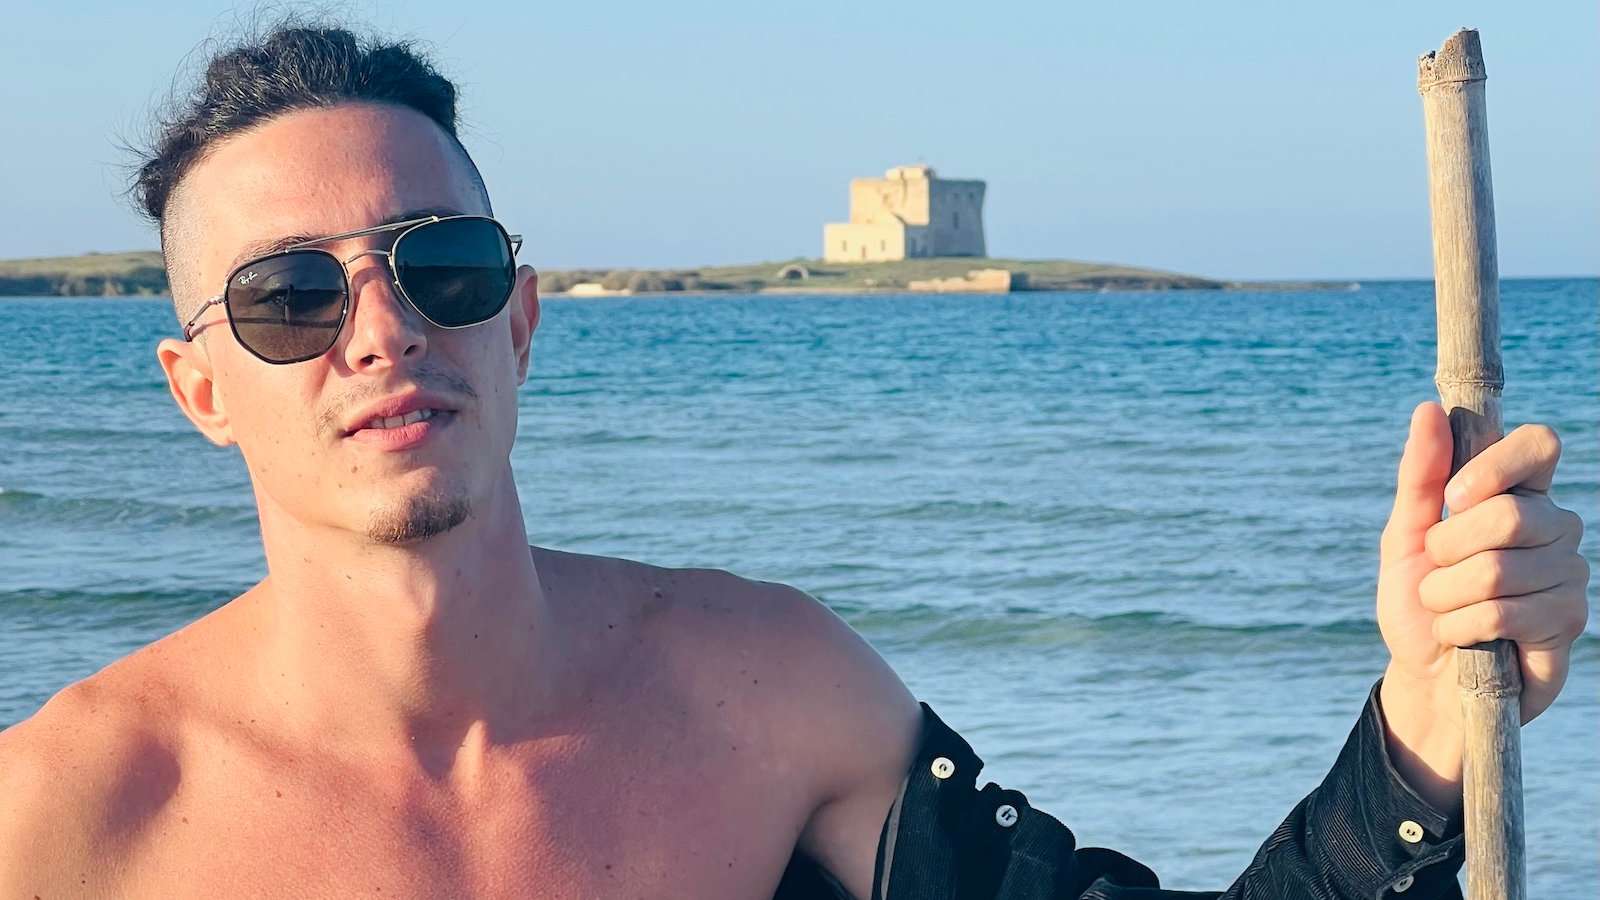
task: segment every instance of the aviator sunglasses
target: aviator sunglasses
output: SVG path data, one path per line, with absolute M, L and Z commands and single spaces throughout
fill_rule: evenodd
M 232 330 L 242 347 L 269 364 L 289 364 L 317 358 L 333 347 L 349 312 L 351 293 L 346 266 L 365 255 L 385 256 L 397 291 L 429 324 L 446 329 L 463 328 L 490 320 L 507 304 L 515 280 L 515 256 L 522 243 L 521 235 L 509 235 L 499 223 L 485 216 L 428 216 L 309 240 L 237 266 L 230 274 L 223 294 L 208 299 L 183 326 L 184 340 L 193 340 L 195 323 L 209 307 L 223 303 Z M 400 232 L 388 249 L 366 249 L 343 260 L 317 245 L 392 231 Z

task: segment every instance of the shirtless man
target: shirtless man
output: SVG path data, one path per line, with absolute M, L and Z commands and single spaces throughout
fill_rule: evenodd
M 286 29 L 212 62 L 201 98 L 165 132 L 140 175 L 139 194 L 158 223 L 184 340 L 162 340 L 157 352 L 177 404 L 206 439 L 242 452 L 252 480 L 269 574 L 241 597 L 60 692 L 31 718 L 0 734 L 0 897 L 516 897 L 771 898 L 792 856 L 815 862 L 855 898 L 871 893 L 879 838 L 917 749 L 923 713 L 893 672 L 841 621 L 801 591 L 713 570 L 677 569 L 529 547 L 509 460 L 539 307 L 536 272 L 510 262 L 515 242 L 488 217 L 488 193 L 455 134 L 454 88 L 403 47 L 373 51 L 344 32 Z M 1549 706 L 1565 680 L 1570 645 L 1585 625 L 1587 566 L 1576 551 L 1582 523 L 1546 497 L 1560 448 L 1549 428 L 1519 428 L 1446 487 L 1451 443 L 1441 409 L 1426 403 L 1415 412 L 1381 556 L 1378 617 L 1392 657 L 1381 685 L 1385 745 L 1403 779 L 1446 817 L 1460 806 L 1461 742 L 1451 647 L 1504 636 L 1522 645 L 1525 720 Z M 174 476 L 204 460 L 173 458 Z

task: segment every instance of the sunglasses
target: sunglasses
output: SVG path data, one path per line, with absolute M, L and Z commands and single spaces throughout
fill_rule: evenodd
M 521 235 L 509 235 L 497 221 L 483 216 L 428 216 L 309 240 L 240 265 L 230 273 L 223 293 L 207 300 L 183 326 L 184 341 L 193 341 L 195 324 L 208 307 L 223 304 L 234 336 L 253 355 L 270 364 L 289 364 L 317 358 L 333 347 L 348 316 L 351 294 L 346 266 L 367 255 L 385 256 L 397 291 L 429 324 L 446 329 L 464 328 L 490 320 L 503 309 L 512 292 L 515 278 L 515 255 L 522 245 Z M 368 249 L 343 260 L 315 245 L 389 232 L 401 231 L 388 249 Z

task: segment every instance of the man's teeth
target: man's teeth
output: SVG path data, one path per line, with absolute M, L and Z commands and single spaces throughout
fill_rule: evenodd
M 399 416 L 389 417 L 373 417 L 364 427 L 368 429 L 385 429 L 396 428 L 430 419 L 436 414 L 434 409 L 422 409 Z

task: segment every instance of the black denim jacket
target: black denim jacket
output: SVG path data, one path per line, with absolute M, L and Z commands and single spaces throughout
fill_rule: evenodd
M 1456 876 L 1464 855 L 1460 818 L 1449 819 L 1421 799 L 1394 770 L 1387 753 L 1376 684 L 1331 771 L 1266 840 L 1250 864 L 1225 892 L 1164 891 L 1151 869 L 1114 850 L 1077 847 L 1073 832 L 1052 816 L 1032 808 L 1021 793 L 991 784 L 975 788 L 982 760 L 924 704 L 923 732 L 917 755 L 880 834 L 871 900 L 1042 900 L 1046 898 L 1082 898 L 1086 900 L 1151 900 L 1171 898 L 1358 900 L 1460 900 Z M 848 892 L 818 866 L 798 854 L 786 873 L 774 900 L 850 900 Z

